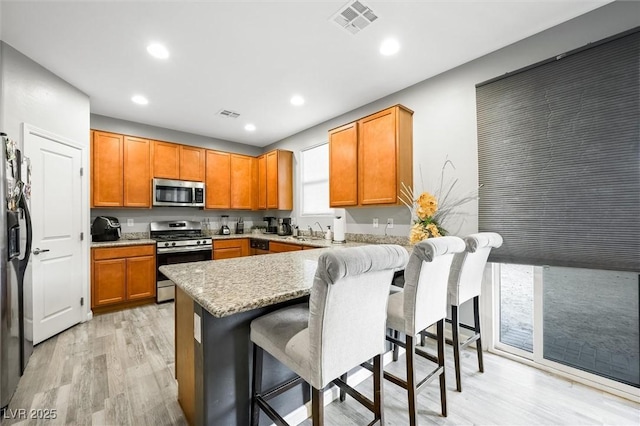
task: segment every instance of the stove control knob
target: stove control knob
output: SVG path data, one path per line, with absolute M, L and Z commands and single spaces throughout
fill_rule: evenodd
M 166 241 L 164 244 L 165 247 L 168 247 L 169 245 L 168 241 L 167 243 Z
M 201 243 L 202 242 L 198 240 L 197 243 L 197 245 L 200 245 Z
M 176 245 L 176 243 L 174 242 L 170 244 L 175 247 Z

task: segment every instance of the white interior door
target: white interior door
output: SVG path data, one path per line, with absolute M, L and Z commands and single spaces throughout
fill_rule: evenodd
M 32 170 L 31 211 L 33 227 L 32 258 L 33 337 L 34 345 L 82 321 L 82 273 L 83 267 L 81 235 L 82 229 L 81 150 L 55 139 L 30 132 L 25 132 L 24 151 L 31 160 Z

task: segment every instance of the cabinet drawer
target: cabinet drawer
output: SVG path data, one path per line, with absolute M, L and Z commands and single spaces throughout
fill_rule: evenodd
M 303 249 L 301 245 L 291 244 L 276 242 L 271 241 L 269 246 L 271 254 L 272 253 L 276 253 L 292 251 L 299 251 Z
M 155 255 L 155 245 L 139 245 L 137 246 L 116 247 L 104 248 L 93 248 L 92 251 L 93 260 L 100 260 L 122 258 L 135 257 L 140 256 Z
M 229 248 L 241 248 L 243 244 L 243 239 L 229 239 L 225 240 L 214 240 L 213 242 L 213 246 L 214 250 L 218 249 Z

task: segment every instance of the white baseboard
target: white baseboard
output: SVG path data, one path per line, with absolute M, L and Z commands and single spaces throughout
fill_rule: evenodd
M 298 425 L 310 417 L 312 412 L 311 402 L 309 401 L 283 418 L 291 425 Z M 348 376 L 347 382 L 349 386 L 355 387 L 373 374 L 371 372 L 363 368 L 361 368 L 356 372 Z M 324 392 L 324 406 L 328 405 L 339 398 L 339 388 L 334 386 Z M 392 362 L 393 353 L 390 351 L 383 355 L 383 365 L 386 365 Z M 404 349 L 399 347 L 399 354 L 404 355 Z M 270 426 L 274 426 L 273 422 Z

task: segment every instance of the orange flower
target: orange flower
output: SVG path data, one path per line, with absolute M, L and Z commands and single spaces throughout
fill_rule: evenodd
M 419 219 L 423 220 L 434 215 L 437 210 L 438 204 L 436 198 L 428 192 L 423 192 L 416 201 L 417 205 L 416 213 Z

